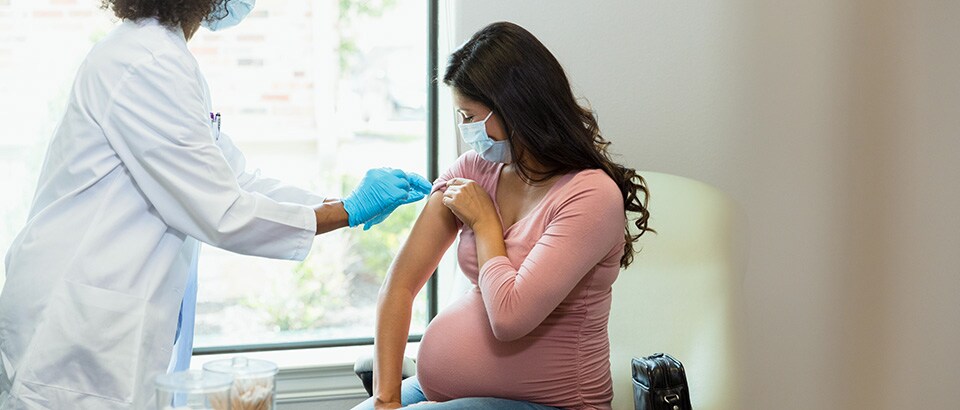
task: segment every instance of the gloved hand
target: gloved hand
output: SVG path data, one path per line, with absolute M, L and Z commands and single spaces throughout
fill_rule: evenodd
M 382 222 L 397 208 L 401 205 L 419 201 L 429 194 L 432 189 L 432 185 L 424 178 L 418 174 L 406 172 L 404 176 L 410 185 L 407 193 L 407 197 L 401 200 L 400 202 L 386 208 L 380 213 L 371 219 L 365 222 L 364 226 L 364 230 L 368 230 L 375 225 Z M 393 170 L 398 177 L 402 171 L 397 170 Z
M 386 168 L 370 169 L 356 189 L 342 201 L 349 218 L 348 223 L 351 228 L 365 222 L 364 230 L 368 230 L 373 226 L 383 221 L 400 205 L 418 201 L 426 196 L 430 191 L 432 187 L 426 179 L 414 173 L 407 173 L 401 170 Z
M 410 184 L 410 189 L 408 192 L 408 197 L 396 206 L 387 209 L 370 220 L 364 225 L 364 230 L 368 230 L 371 227 L 383 221 L 400 205 L 415 202 L 420 200 L 430 193 L 432 186 L 426 179 L 414 173 L 406 173 L 406 178 Z

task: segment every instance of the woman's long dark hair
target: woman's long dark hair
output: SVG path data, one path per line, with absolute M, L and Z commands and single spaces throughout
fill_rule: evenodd
M 587 169 L 601 169 L 615 181 L 621 191 L 628 223 L 625 229 L 624 253 L 619 266 L 626 268 L 633 260 L 634 253 L 633 244 L 644 233 L 653 230 L 647 226 L 649 193 L 644 179 L 632 169 L 613 162 L 608 151 L 609 142 L 602 137 L 593 112 L 577 103 L 563 69 L 558 61 L 540 41 L 520 26 L 506 21 L 491 24 L 474 34 L 472 38 L 450 56 L 443 81 L 463 96 L 481 103 L 492 109 L 503 119 L 514 159 L 513 164 L 522 178 L 530 182 L 538 182 L 573 171 Z M 525 164 L 524 158 L 530 155 L 547 171 L 535 175 Z M 629 212 L 639 214 L 638 218 L 633 222 L 638 230 L 637 234 L 631 234 L 629 227 Z

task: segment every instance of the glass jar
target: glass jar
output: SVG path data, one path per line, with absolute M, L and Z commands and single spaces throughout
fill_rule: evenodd
M 232 410 L 230 406 L 231 399 L 230 395 L 233 378 L 227 374 L 205 372 L 196 370 L 161 375 L 156 378 L 155 385 L 157 392 L 157 404 L 159 410 Z
M 230 359 L 212 361 L 204 364 L 203 369 L 208 372 L 232 376 L 233 382 L 231 393 L 231 410 L 273 410 L 275 406 L 275 377 L 278 372 L 278 366 L 270 361 L 251 359 L 243 357 L 235 357 Z

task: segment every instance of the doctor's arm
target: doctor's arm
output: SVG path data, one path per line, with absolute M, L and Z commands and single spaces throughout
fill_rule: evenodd
M 413 301 L 437 266 L 444 252 L 454 241 L 458 229 L 454 215 L 442 203 L 442 192 L 434 192 L 416 222 L 408 238 L 390 267 L 385 281 L 380 290 L 376 324 L 373 396 L 378 409 L 400 408 L 400 391 L 403 355 L 409 333 Z
M 304 189 L 286 184 L 276 179 L 262 176 L 259 168 L 248 172 L 246 157 L 236 146 L 228 134 L 224 133 L 216 141 L 216 145 L 220 148 L 225 159 L 235 175 L 240 188 L 244 191 L 261 194 L 278 202 L 285 202 L 309 206 L 313 208 L 315 212 L 317 224 L 316 234 L 320 234 L 348 226 L 348 216 L 339 198 L 326 198 Z
M 194 65 L 184 57 L 158 54 L 135 65 L 122 77 L 117 80 L 117 89 L 99 112 L 94 112 L 105 136 L 155 212 L 168 226 L 211 245 L 239 253 L 272 258 L 301 260 L 305 258 L 317 233 L 346 225 L 347 216 L 340 203 L 320 204 L 316 207 L 277 201 L 259 193 L 245 191 L 239 185 L 236 175 L 210 134 L 210 123 L 204 109 L 203 94 Z
M 287 202 L 305 205 L 314 206 L 324 203 L 327 198 L 307 190 L 286 184 L 276 179 L 263 176 L 258 168 L 248 172 L 246 157 L 233 142 L 231 137 L 226 133 L 222 133 L 216 141 L 216 145 L 220 148 L 226 160 L 236 176 L 239 186 L 246 191 L 260 193 L 279 202 Z M 330 199 L 329 203 L 337 200 Z
M 234 145 L 228 134 L 221 134 L 216 143 L 236 176 L 241 188 L 246 191 L 260 193 L 279 202 L 288 202 L 314 206 L 318 214 L 318 234 L 330 231 L 321 222 L 325 216 L 336 216 L 340 214 L 337 207 L 330 208 L 322 205 L 341 203 L 348 214 L 348 226 L 356 226 L 362 223 L 365 230 L 383 221 L 400 205 L 418 201 L 430 192 L 431 186 L 428 181 L 419 175 L 395 169 L 382 168 L 369 170 L 358 187 L 345 198 L 325 198 L 303 189 L 284 184 L 278 180 L 261 176 L 259 168 L 249 173 L 246 169 L 246 159 L 242 152 Z M 326 212 L 327 207 L 337 212 Z

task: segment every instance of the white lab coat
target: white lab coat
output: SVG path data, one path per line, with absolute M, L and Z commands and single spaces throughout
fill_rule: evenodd
M 153 377 L 168 370 L 184 288 L 201 242 L 242 254 L 302 261 L 310 250 L 317 226 L 313 206 L 324 198 L 244 171 L 245 160 L 226 135 L 220 136 L 210 121 L 211 103 L 206 84 L 180 30 L 170 30 L 147 18 L 138 22 L 125 21 L 92 49 L 78 72 L 62 122 L 51 140 L 27 224 L 12 244 L 6 258 L 6 282 L 0 298 L 0 387 L 4 409 L 146 409 L 155 407 Z

